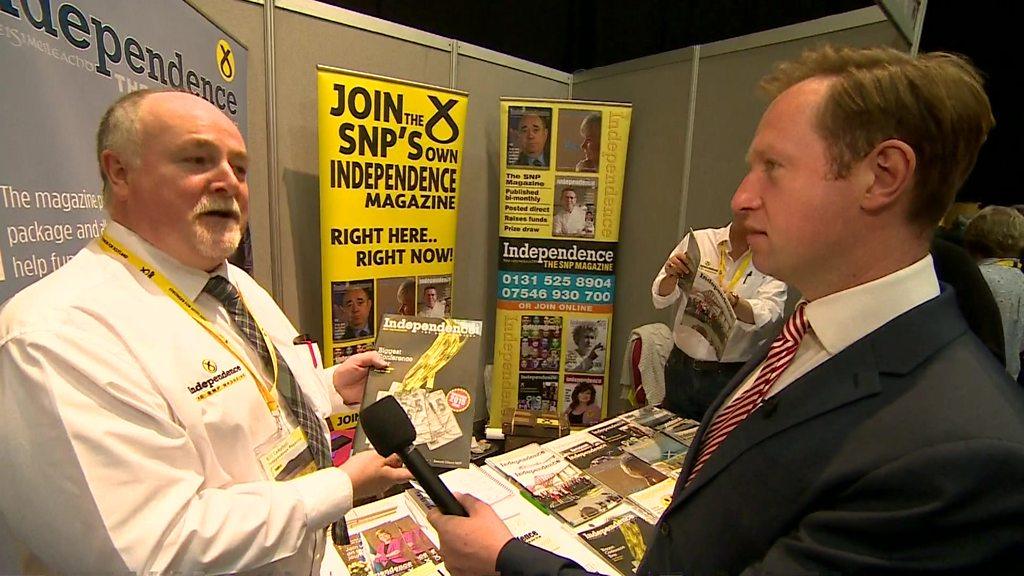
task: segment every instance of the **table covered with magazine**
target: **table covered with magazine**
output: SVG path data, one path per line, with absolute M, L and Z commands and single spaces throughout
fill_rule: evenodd
M 679 470 L 699 423 L 681 418 L 659 408 L 645 407 L 541 445 L 532 444 L 486 459 L 486 465 L 452 469 L 440 476 L 451 491 L 471 494 L 491 505 L 516 537 L 576 561 L 586 569 L 597 573 L 633 575 L 652 537 L 657 519 L 668 505 Z M 352 537 L 351 544 L 338 549 L 351 574 L 446 574 L 434 531 L 425 516 L 432 502 L 414 486 L 404 493 L 355 508 L 346 517 Z

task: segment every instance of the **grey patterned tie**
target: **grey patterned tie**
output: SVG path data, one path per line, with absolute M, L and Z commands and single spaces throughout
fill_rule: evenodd
M 292 372 L 275 347 L 274 352 L 277 358 L 278 374 L 277 389 L 308 438 L 310 452 L 319 469 L 333 466 L 330 448 L 326 440 L 323 426 L 320 419 L 313 411 L 296 385 Z M 253 318 L 242 302 L 238 291 L 225 277 L 217 275 L 210 278 L 203 290 L 222 303 L 232 319 L 258 354 L 268 372 L 273 373 L 270 352 Z
M 306 436 L 311 454 L 319 469 L 333 467 L 332 455 L 324 433 L 323 421 L 318 417 L 305 400 L 295 381 L 291 371 L 275 347 L 274 351 L 279 369 L 278 373 L 277 390 L 292 412 Z M 267 346 L 253 318 L 242 302 L 238 290 L 225 278 L 218 275 L 210 278 L 203 290 L 223 304 L 229 315 L 257 352 L 268 372 L 273 373 L 273 367 Z M 330 527 L 335 544 L 346 545 L 350 543 L 349 535 L 344 516 Z

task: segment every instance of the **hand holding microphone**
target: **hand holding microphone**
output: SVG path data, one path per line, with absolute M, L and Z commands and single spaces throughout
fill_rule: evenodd
M 394 397 L 387 396 L 361 410 L 360 423 L 366 436 L 379 454 L 385 458 L 397 454 L 428 495 L 442 512 L 449 515 L 468 516 L 466 510 L 456 499 L 413 445 L 416 435 L 415 429 L 404 410 Z

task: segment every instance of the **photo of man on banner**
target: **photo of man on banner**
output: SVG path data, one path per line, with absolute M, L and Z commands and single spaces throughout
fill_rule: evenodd
M 352 282 L 332 282 L 332 324 L 335 342 L 374 337 L 374 331 L 373 284 L 372 279 Z
M 552 112 L 550 108 L 535 108 L 526 107 L 510 111 L 508 122 L 507 166 L 515 167 L 547 168 L 550 164 L 550 129 Z

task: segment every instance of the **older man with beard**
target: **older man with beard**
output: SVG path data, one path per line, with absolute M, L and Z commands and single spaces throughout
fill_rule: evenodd
M 410 476 L 398 463 L 365 452 L 334 469 L 323 417 L 360 399 L 369 368 L 387 366 L 376 353 L 359 354 L 329 372 L 315 368 L 305 348 L 292 345 L 297 332 L 269 295 L 241 270 L 225 262 L 241 238 L 248 216 L 247 153 L 243 138 L 231 120 L 205 100 L 183 92 L 140 91 L 124 96 L 106 112 L 97 134 L 97 152 L 110 221 L 103 233 L 62 268 L 16 295 L 0 312 L 0 399 L 18 412 L 0 420 L 3 493 L 0 497 L 0 573 L 317 573 L 340 565 L 326 529 L 351 509 L 353 499 L 372 495 Z

